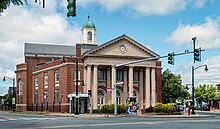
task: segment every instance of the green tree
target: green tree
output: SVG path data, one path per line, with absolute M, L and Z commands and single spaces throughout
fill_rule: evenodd
M 205 85 L 195 88 L 195 98 L 197 102 L 201 104 L 203 102 L 208 103 L 210 99 L 211 98 L 215 98 L 219 99 L 220 97 L 220 93 L 216 91 L 216 87 L 215 87 L 212 85 Z
M 11 3 L 18 6 L 21 5 L 23 5 L 25 2 L 27 5 L 27 0 L 0 0 L 0 14 L 4 12 L 3 11 L 7 9 L 10 5 Z
M 176 102 L 177 99 L 183 100 L 184 98 L 184 93 L 186 93 L 186 91 L 184 87 L 182 85 L 182 80 L 180 75 L 179 74 L 175 74 L 171 73 L 172 72 L 168 69 L 164 71 L 162 75 L 162 101 L 163 103 L 167 103 Z

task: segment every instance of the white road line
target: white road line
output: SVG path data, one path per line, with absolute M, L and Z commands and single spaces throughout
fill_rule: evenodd
M 7 121 L 4 119 L 0 119 L 0 123 L 1 122 Z

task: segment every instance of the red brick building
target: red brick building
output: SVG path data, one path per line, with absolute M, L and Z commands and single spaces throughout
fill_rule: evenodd
M 79 108 L 80 113 L 85 113 L 91 109 L 96 109 L 101 108 L 101 106 L 108 103 L 113 105 L 114 101 L 114 95 L 112 91 L 114 78 L 123 83 L 117 87 L 117 104 L 125 104 L 126 98 L 128 97 L 136 96 L 138 100 L 140 109 L 147 108 L 156 104 L 156 102 L 162 102 L 162 96 L 161 63 L 159 60 L 155 60 L 128 65 L 117 69 L 116 76 L 115 76 L 113 68 L 115 64 L 121 64 L 127 62 L 144 59 L 152 57 L 160 57 L 157 54 L 129 37 L 125 35 L 120 36 L 103 44 L 98 46 L 95 39 L 96 33 L 96 29 L 94 24 L 88 20 L 84 25 L 82 29 L 82 42 L 72 46 L 41 44 L 25 43 L 25 52 L 24 50 L 25 63 L 19 64 L 16 67 L 16 82 L 17 86 L 16 103 L 16 110 L 20 110 L 24 111 L 31 110 L 46 111 L 44 110 L 59 112 L 74 112 L 75 108 L 76 66 L 76 61 L 78 61 Z M 91 99 L 88 94 L 89 89 L 92 93 Z

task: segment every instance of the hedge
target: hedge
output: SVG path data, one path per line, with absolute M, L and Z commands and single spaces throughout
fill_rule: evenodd
M 153 111 L 156 112 L 161 112 L 168 113 L 172 113 L 176 111 L 176 109 L 174 105 L 170 104 L 163 104 L 159 103 L 157 104 L 153 107 Z

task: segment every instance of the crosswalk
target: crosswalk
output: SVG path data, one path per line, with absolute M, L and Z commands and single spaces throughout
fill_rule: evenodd
M 41 120 L 39 121 L 45 120 L 49 120 L 62 119 L 66 119 L 68 118 L 60 117 L 32 117 L 30 118 L 0 118 L 0 122 L 13 121 L 32 121 Z

